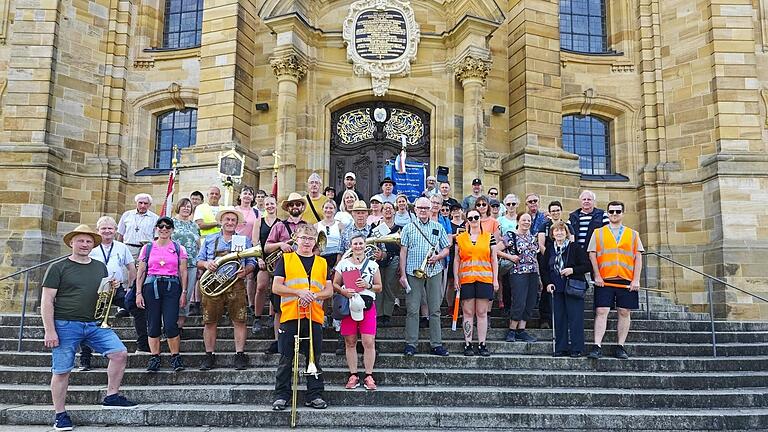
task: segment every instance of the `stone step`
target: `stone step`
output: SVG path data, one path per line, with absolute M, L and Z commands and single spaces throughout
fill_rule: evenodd
M 544 388 L 516 386 L 512 388 L 487 387 L 407 386 L 381 386 L 375 391 L 366 391 L 361 387 L 355 390 L 344 390 L 346 379 L 334 383 L 326 382 L 324 398 L 339 406 L 395 407 L 409 406 L 428 407 L 446 407 L 459 401 L 463 407 L 487 407 L 492 406 L 513 407 L 590 407 L 621 408 L 630 406 L 645 409 L 665 409 L 725 407 L 744 409 L 768 407 L 768 388 L 700 390 L 633 389 L 630 393 L 623 389 L 591 388 L 587 389 L 568 387 Z M 194 385 L 150 386 L 123 386 L 120 391 L 129 399 L 145 404 L 208 404 L 212 405 L 233 404 L 268 403 L 273 400 L 274 388 L 273 384 L 208 385 L 203 388 Z M 34 405 L 51 403 L 50 387 L 46 385 L 0 385 L 0 404 L 11 403 Z M 84 386 L 71 385 L 67 395 L 68 405 L 99 405 L 104 396 L 105 385 Z
M 630 355 L 645 356 L 712 356 L 712 347 L 710 343 L 693 343 L 683 344 L 634 342 L 625 346 Z M 543 340 L 532 343 L 488 340 L 487 345 L 492 354 L 552 354 L 552 340 Z M 717 343 L 718 354 L 724 356 L 747 355 L 768 355 L 768 343 Z M 376 339 L 376 349 L 383 353 L 400 353 L 404 348 L 404 343 L 402 339 Z M 205 348 L 202 340 L 181 340 L 181 352 L 204 352 Z M 263 352 L 272 344 L 270 340 L 252 340 L 246 340 L 246 352 Z M 442 344 L 449 352 L 457 354 L 463 352 L 464 342 L 460 340 L 453 340 L 445 339 Z M 30 351 L 46 351 L 41 339 L 23 341 L 23 349 Z M 216 346 L 218 351 L 225 352 L 234 351 L 234 340 L 219 340 Z M 0 350 L 9 351 L 17 348 L 17 339 L 0 339 Z M 338 346 L 338 341 L 334 338 L 323 340 L 323 352 L 334 352 Z M 424 337 L 417 345 L 417 351 L 427 353 L 431 347 Z M 130 352 L 136 351 L 136 341 L 123 341 Z M 608 346 L 604 353 L 609 356 L 612 352 Z
M 628 343 L 642 342 L 663 343 L 711 343 L 711 332 L 671 331 L 653 331 L 633 330 L 629 334 L 627 339 Z M 768 342 L 768 331 L 762 332 L 717 332 L 716 337 L 718 343 L 745 343 Z M 404 337 L 404 327 L 378 327 L 377 332 L 377 338 L 384 339 L 396 339 Z M 42 340 L 44 336 L 44 329 L 40 327 L 24 327 L 24 341 Z M 203 327 L 184 327 L 183 341 L 193 341 L 202 339 Z M 17 340 L 18 334 L 18 327 L 0 326 L 0 338 Z M 125 341 L 136 339 L 135 329 L 123 327 L 114 329 L 119 338 Z M 256 333 L 249 333 L 248 338 L 254 340 L 266 340 L 274 337 L 273 329 L 263 329 Z M 508 332 L 507 328 L 490 328 L 487 336 L 489 340 L 503 340 Z M 548 329 L 528 329 L 529 333 L 540 339 L 552 340 L 552 331 Z M 217 329 L 218 340 L 231 340 L 234 336 L 234 330 L 231 326 Z M 443 338 L 449 340 L 463 340 L 463 334 L 459 329 L 452 331 L 446 328 L 443 332 Z M 605 342 L 616 342 L 617 334 L 615 330 L 607 330 L 605 338 Z M 324 339 L 335 339 L 338 333 L 329 328 L 324 331 Z M 587 341 L 593 340 L 593 330 L 585 329 L 585 337 Z M 429 334 L 429 329 L 420 329 L 420 338 L 427 338 Z
M 680 410 L 634 409 L 513 407 L 495 408 L 485 407 L 479 411 L 476 407 L 455 406 L 455 401 L 445 407 L 375 407 L 375 415 L 362 415 L 360 406 L 331 406 L 323 411 L 299 407 L 298 424 L 303 426 L 365 429 L 386 426 L 389 430 L 411 428 L 465 428 L 470 425 L 475 429 L 551 429 L 553 425 L 566 429 L 624 429 L 629 425 L 638 429 L 716 430 L 731 429 L 762 429 L 768 420 L 768 408 L 739 409 L 684 409 Z M 289 426 L 290 411 L 274 412 L 267 404 L 174 404 L 164 403 L 143 405 L 130 410 L 106 410 L 94 405 L 71 405 L 67 408 L 75 424 L 146 425 L 185 427 L 202 425 L 236 427 Z M 50 424 L 52 416 L 50 406 L 3 406 L 1 420 L 8 424 Z
M 398 353 L 379 353 L 377 357 L 376 368 L 411 369 L 465 369 L 470 368 L 489 371 L 527 369 L 538 369 L 548 371 L 554 369 L 582 370 L 604 372 L 671 372 L 766 371 L 766 357 L 757 355 L 722 357 L 633 357 L 627 360 L 621 360 L 606 356 L 598 360 L 583 358 L 554 358 L 547 354 L 518 355 L 498 354 L 486 358 L 480 357 L 467 357 L 456 354 L 446 357 L 440 357 L 422 353 L 410 358 Z M 50 367 L 51 354 L 43 352 L 7 352 L 0 352 L 0 365 L 23 367 Z M 258 353 L 249 353 L 249 367 L 270 367 L 275 369 L 280 356 Z M 317 363 L 327 367 L 346 367 L 345 357 L 323 352 Z M 129 354 L 128 368 L 145 368 L 147 363 L 148 354 Z M 234 353 L 219 351 L 217 361 L 220 368 L 232 368 Z M 204 354 L 200 352 L 183 354 L 188 367 L 193 368 L 200 364 Z M 105 359 L 95 355 L 93 362 L 98 367 L 104 367 L 106 363 Z M 606 347 L 607 353 L 611 347 Z
M 553 367 L 544 372 L 540 369 L 485 370 L 474 368 L 465 369 L 411 368 L 403 369 L 381 368 L 377 366 L 374 371 L 377 383 L 381 386 L 413 386 L 417 388 L 425 386 L 487 386 L 504 388 L 527 387 L 543 388 L 564 387 L 585 389 L 592 388 L 627 389 L 671 389 L 684 390 L 768 387 L 768 371 L 700 372 L 645 372 L 641 374 L 634 372 L 613 371 L 609 374 L 595 370 L 572 370 Z M 164 356 L 161 371 L 150 375 L 144 368 L 127 368 L 123 380 L 123 386 L 178 386 L 223 385 L 239 385 L 245 383 L 256 385 L 274 385 L 275 367 L 255 367 L 242 371 L 236 371 L 229 368 L 219 368 L 208 371 L 201 371 L 191 367 L 181 372 L 175 373 L 168 368 L 168 358 Z M 39 385 L 47 387 L 51 376 L 49 367 L 24 367 L 0 366 L 0 382 L 27 385 Z M 105 370 L 102 366 L 86 372 L 76 371 L 70 375 L 70 385 L 105 387 Z M 348 377 L 348 370 L 345 365 L 323 367 L 324 376 L 327 383 L 344 383 Z

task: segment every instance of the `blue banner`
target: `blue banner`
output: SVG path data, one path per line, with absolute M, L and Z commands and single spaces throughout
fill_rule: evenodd
M 396 184 L 393 192 L 397 194 L 402 193 L 406 195 L 412 204 L 416 198 L 420 197 L 425 188 L 426 180 L 426 164 L 419 162 L 406 162 L 406 173 L 402 174 L 398 173 L 394 166 L 394 159 L 387 161 L 385 168 L 385 176 L 393 179 Z

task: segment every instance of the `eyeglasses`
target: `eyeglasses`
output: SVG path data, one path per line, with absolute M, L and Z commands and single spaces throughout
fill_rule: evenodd
M 418 210 L 430 210 L 431 207 L 417 206 L 418 207 L 414 207 Z
M 518 205 L 518 203 L 512 202 L 510 203 L 505 203 L 506 207 L 507 206 L 513 207 Z
M 296 238 L 298 239 L 297 240 L 307 241 L 305 242 L 313 241 L 313 242 L 317 240 L 313 237 L 304 236 L 300 236 Z
M 533 199 L 535 200 L 528 200 L 527 203 L 531 204 L 538 203 L 539 200 L 537 199 Z
M 610 214 L 622 214 L 623 212 L 623 210 L 610 210 L 610 209 L 606 211 Z
M 477 221 L 481 218 L 480 217 L 479 215 L 475 216 L 468 216 L 467 219 L 469 221 Z
M 161 229 L 172 229 L 174 228 L 170 225 L 164 224 L 160 224 L 156 226 L 158 227 L 156 228 Z
M 287 207 L 302 207 L 303 205 L 303 203 L 299 202 L 292 202 L 287 204 Z
M 487 207 L 487 204 L 485 203 L 476 203 L 476 207 Z

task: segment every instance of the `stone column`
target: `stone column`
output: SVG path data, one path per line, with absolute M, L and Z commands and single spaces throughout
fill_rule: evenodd
M 480 58 L 468 55 L 461 59 L 454 67 L 455 76 L 462 85 L 464 98 L 463 107 L 463 129 L 462 138 L 463 172 L 464 184 L 475 178 L 483 178 L 483 162 L 485 135 L 483 103 L 487 76 L 490 70 L 490 62 Z
M 298 83 L 305 76 L 307 69 L 306 62 L 295 52 L 273 57 L 270 62 L 278 82 L 277 115 L 275 149 L 278 159 L 278 193 L 281 198 L 296 190 L 297 129 L 297 105 Z

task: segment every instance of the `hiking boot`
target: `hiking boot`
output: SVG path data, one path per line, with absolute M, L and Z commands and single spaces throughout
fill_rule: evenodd
M 181 356 L 178 354 L 171 356 L 170 362 L 171 368 L 176 372 L 183 371 L 185 368 Z
M 588 355 L 588 358 L 593 359 L 600 359 L 602 356 L 602 351 L 600 346 L 599 345 L 595 345 Z
M 151 356 L 150 356 L 148 361 L 148 365 L 146 369 L 149 372 L 156 372 L 160 369 L 161 365 L 161 360 L 160 355 L 153 355 Z
M 117 311 L 115 315 L 115 318 L 124 318 L 129 316 L 130 315 L 127 309 L 121 308 L 118 307 Z
M 136 406 L 136 403 L 127 399 L 123 396 L 117 393 L 105 397 L 102 404 L 102 408 L 132 408 Z
M 520 330 L 516 333 L 515 337 L 517 341 L 530 342 L 536 342 L 537 338 L 529 334 L 524 330 Z
M 205 357 L 204 358 L 201 363 L 200 368 L 201 371 L 205 371 L 210 370 L 216 367 L 216 361 L 215 354 L 213 353 L 206 353 Z
M 475 351 L 471 343 L 465 343 L 464 350 L 463 352 L 464 356 L 473 356 L 475 355 Z
M 234 369 L 237 370 L 243 370 L 247 369 L 248 365 L 248 359 L 247 355 L 243 352 L 240 352 L 235 354 L 234 361 Z
M 73 431 L 74 426 L 67 412 L 66 411 L 55 414 L 55 421 L 53 426 L 55 430 L 60 431 Z
M 625 349 L 622 345 L 618 345 L 615 351 L 614 356 L 615 358 L 620 359 L 627 359 L 629 358 L 628 354 Z
M 373 391 L 377 389 L 377 386 L 374 379 L 373 379 L 372 375 L 367 375 L 364 379 L 364 386 L 366 390 Z
M 480 343 L 478 347 L 478 354 L 483 357 L 489 357 L 490 355 L 490 353 L 488 349 L 487 348 L 486 343 Z
M 358 375 L 356 374 L 350 374 L 349 378 L 345 387 L 347 389 L 354 389 L 360 386 L 360 380 Z

